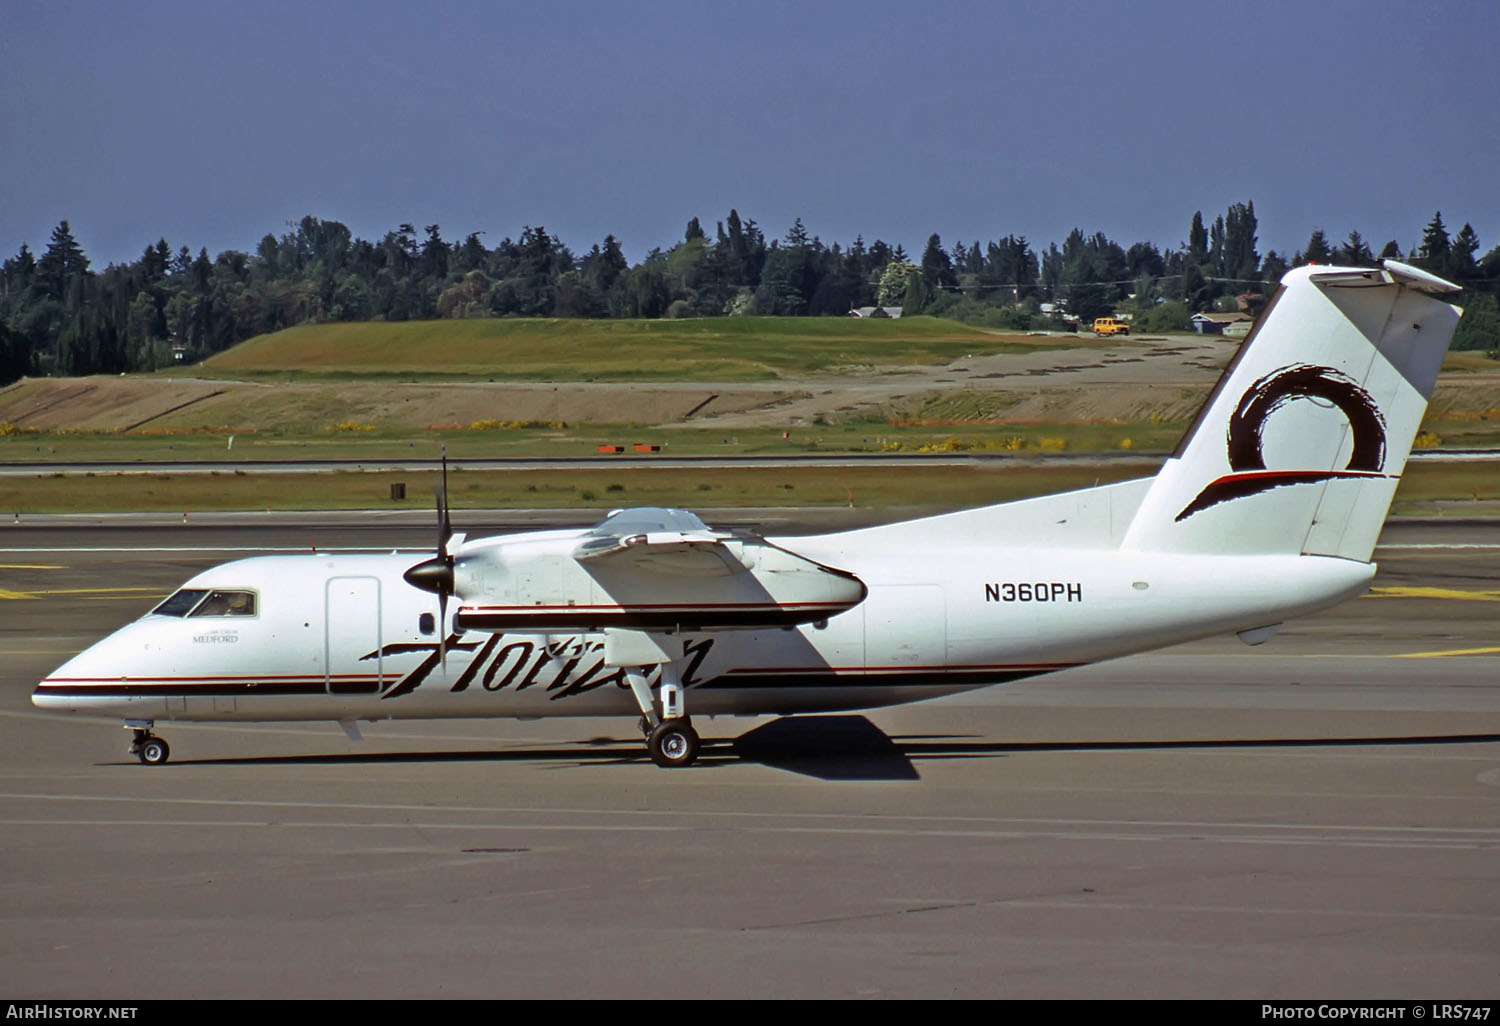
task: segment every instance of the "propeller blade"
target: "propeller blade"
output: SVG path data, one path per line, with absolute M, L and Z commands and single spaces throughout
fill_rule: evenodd
M 439 538 L 438 551 L 440 555 L 447 556 L 447 545 L 452 533 L 448 501 L 448 492 L 446 446 L 441 449 L 441 463 L 442 469 L 439 496 Z
M 439 532 L 437 550 L 434 556 L 407 569 L 402 577 L 414 587 L 436 594 L 439 601 L 439 656 L 445 674 L 448 626 L 447 619 L 448 598 L 455 593 L 455 552 L 462 546 L 465 535 L 452 532 L 447 499 L 447 471 L 446 446 L 442 451 L 442 476 L 435 488 Z
M 448 499 L 448 479 L 446 445 L 441 448 L 441 480 L 437 487 L 439 533 L 436 558 L 408 571 L 408 580 L 419 587 L 425 587 L 437 593 L 439 601 L 439 652 L 442 671 L 446 677 L 446 644 L 449 627 L 447 620 L 448 597 L 454 592 L 454 571 L 455 561 L 449 547 L 455 535 L 452 529 Z M 462 544 L 463 536 L 459 535 L 455 548 Z M 423 580 L 412 580 L 411 574 L 415 574 Z
M 446 677 L 446 641 L 448 630 L 447 615 L 446 615 L 448 592 L 439 592 L 439 646 L 440 664 L 444 677 Z

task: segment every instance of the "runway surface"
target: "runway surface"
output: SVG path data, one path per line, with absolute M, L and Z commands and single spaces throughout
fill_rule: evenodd
M 127 756 L 118 722 L 40 714 L 29 691 L 51 667 L 146 609 L 197 569 L 254 551 L 305 546 L 309 523 L 214 525 L 7 527 L 0 535 L 0 991 L 13 997 L 987 997 L 1488 998 L 1496 993 L 1500 961 L 1500 524 L 1396 524 L 1386 528 L 1375 594 L 1289 626 L 1259 649 L 1220 639 L 915 706 L 828 718 L 698 720 L 709 747 L 694 769 L 663 772 L 645 758 L 633 723 L 610 720 L 402 722 L 366 726 L 364 742 L 349 741 L 334 724 L 162 725 L 174 762 L 148 769 Z M 338 525 L 314 526 L 319 548 L 430 546 L 430 524 Z M 777 530 L 814 527 L 787 513 Z

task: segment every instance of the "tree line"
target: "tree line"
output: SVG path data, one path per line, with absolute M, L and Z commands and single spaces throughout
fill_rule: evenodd
M 934 233 L 917 259 L 881 240 L 825 244 L 797 219 L 781 238 L 768 240 L 759 225 L 731 210 L 709 235 L 696 216 L 688 221 L 681 241 L 630 266 L 613 234 L 580 255 L 539 225 L 488 248 L 476 231 L 459 241 L 444 239 L 439 225 L 400 225 L 376 242 L 355 238 L 343 223 L 306 216 L 279 237 L 267 233 L 253 252 L 173 249 L 164 238 L 146 247 L 138 260 L 95 271 L 66 220 L 57 226 L 40 258 L 26 244 L 0 267 L 0 385 L 28 374 L 71 375 L 149 370 L 201 359 L 255 335 L 309 322 L 487 317 L 635 318 L 739 316 L 839 316 L 861 307 L 902 307 L 905 313 L 945 316 L 976 325 L 1021 330 L 1063 326 L 1115 312 L 1131 312 L 1141 330 L 1186 329 L 1195 311 L 1257 309 L 1287 268 L 1305 263 L 1372 265 L 1382 258 L 1404 259 L 1465 286 L 1467 311 L 1455 347 L 1500 350 L 1500 245 L 1479 257 L 1479 238 L 1468 223 L 1452 236 L 1437 213 L 1409 252 L 1390 240 L 1377 254 L 1356 230 L 1336 245 L 1318 228 L 1294 254 L 1258 253 L 1254 204 L 1237 202 L 1209 223 L 1196 211 L 1185 244 L 1165 251 L 1148 241 L 1124 247 L 1102 234 L 1077 230 L 1039 252 L 1022 236 L 944 244 Z

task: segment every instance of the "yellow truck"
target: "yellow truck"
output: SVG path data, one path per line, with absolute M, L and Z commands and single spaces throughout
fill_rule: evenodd
M 1093 332 L 1098 336 L 1130 335 L 1130 329 L 1129 324 L 1111 317 L 1103 317 L 1093 320 Z

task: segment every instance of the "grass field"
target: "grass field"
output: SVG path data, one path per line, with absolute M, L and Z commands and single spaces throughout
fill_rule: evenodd
M 683 456 L 756 456 L 900 452 L 1059 454 L 1164 455 L 1173 449 L 1189 425 L 1187 421 L 1076 424 L 947 422 L 910 424 L 865 421 L 794 429 L 744 428 L 731 431 L 684 427 L 647 428 L 601 425 L 562 429 L 540 427 L 386 431 L 295 431 L 236 434 L 231 448 L 228 431 L 174 434 L 20 433 L 0 437 L 0 463 L 230 461 L 364 459 L 436 459 L 444 449 L 454 458 L 597 456 L 599 446 L 624 446 L 617 461 L 628 466 L 636 444 L 659 446 L 661 454 Z M 1500 418 L 1428 417 L 1418 447 L 1483 448 L 1500 446 Z
M 1066 466 L 1047 467 L 815 468 L 793 466 L 762 469 L 632 468 L 500 471 L 449 469 L 449 496 L 454 508 L 552 508 L 669 505 L 709 508 L 731 506 L 825 506 L 957 508 L 1076 488 L 1154 473 L 1155 462 L 1129 462 L 1100 467 Z M 0 513 L 251 510 L 258 509 L 397 509 L 430 507 L 439 475 L 435 472 L 350 472 L 309 475 L 241 473 L 146 475 L 46 475 L 4 478 L 8 501 Z M 392 482 L 406 485 L 406 500 L 390 500 Z
M 743 469 L 609 467 L 571 470 L 450 471 L 449 492 L 454 508 L 611 508 L 636 505 L 670 505 L 707 509 L 738 506 L 848 506 L 875 509 L 897 506 L 932 511 L 964 508 L 1152 475 L 1160 460 L 1115 460 L 1104 464 L 834 468 L 795 466 Z M 7 476 L 4 480 L 5 498 L 0 518 L 36 513 L 290 509 L 419 509 L 432 505 L 437 472 L 336 472 L 316 476 L 230 472 L 213 474 L 128 474 Z M 1500 512 L 1500 477 L 1489 464 L 1424 462 L 1409 465 L 1396 498 L 1395 513 L 1411 515 L 1494 515 Z M 406 500 L 390 500 L 391 483 L 406 485 Z
M 234 377 L 296 375 L 369 377 L 377 374 L 454 379 L 628 381 L 740 381 L 775 379 L 840 368 L 944 363 L 973 354 L 1027 351 L 1077 345 L 1077 338 L 998 334 L 930 316 L 885 320 L 848 318 L 749 318 L 664 320 L 483 319 L 305 325 L 254 338 L 203 362 L 202 374 Z
M 659 446 L 663 455 L 698 456 L 873 453 L 888 452 L 1003 452 L 1039 454 L 1136 453 L 1169 453 L 1187 426 L 1187 422 L 1122 424 L 1002 423 L 974 424 L 943 423 L 910 425 L 859 422 L 836 425 L 817 425 L 785 431 L 777 428 L 710 429 L 681 427 L 646 428 L 589 424 L 576 428 L 462 428 L 415 431 L 297 431 L 236 434 L 231 448 L 228 433 L 159 434 L 21 433 L 0 437 L 0 462 L 168 462 L 184 460 L 379 459 L 437 458 L 444 447 L 453 458 L 596 456 L 599 446 L 625 446 L 619 462 L 628 463 L 636 444 Z

